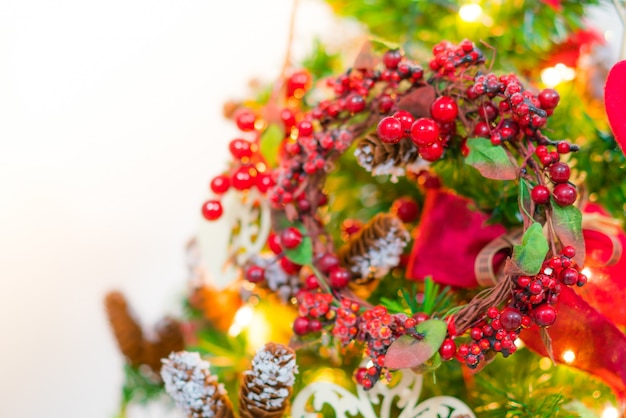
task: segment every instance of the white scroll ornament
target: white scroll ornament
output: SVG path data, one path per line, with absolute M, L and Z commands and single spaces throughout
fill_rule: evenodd
M 394 403 L 402 412 L 396 418 L 476 418 L 468 406 L 457 398 L 446 396 L 438 396 L 419 402 L 423 381 L 423 376 L 407 370 L 394 372 L 402 375 L 400 381 L 392 387 L 380 381 L 371 390 L 367 391 L 357 385 L 357 395 L 335 384 L 328 382 L 315 382 L 309 385 L 299 392 L 292 405 L 291 414 L 292 418 L 317 418 L 321 416 L 315 411 L 321 411 L 326 403 L 334 412 L 332 416 L 338 418 L 346 418 L 358 415 L 364 418 L 391 418 L 392 407 Z M 378 405 L 379 413 L 375 411 L 374 405 Z

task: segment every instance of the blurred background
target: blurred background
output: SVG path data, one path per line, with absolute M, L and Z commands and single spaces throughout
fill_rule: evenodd
M 5 0 L 0 3 L 0 324 L 3 333 L 0 342 L 0 416 L 9 418 L 62 417 L 112 417 L 119 403 L 123 362 L 108 327 L 101 302 L 106 290 L 122 289 L 145 324 L 152 324 L 164 313 L 175 313 L 186 287 L 185 245 L 198 229 L 201 205 L 208 194 L 208 181 L 222 169 L 227 157 L 227 144 L 237 132 L 222 116 L 222 104 L 230 98 L 246 98 L 248 80 L 254 76 L 268 82 L 277 77 L 284 59 L 292 0 L 172 1 L 137 0 L 83 1 Z M 304 57 L 315 34 L 328 39 L 340 37 L 347 27 L 339 25 L 325 4 L 311 0 L 301 0 L 295 26 L 294 55 Z M 591 15 L 613 34 L 621 32 L 614 12 L 597 9 Z M 154 410 L 131 412 L 131 417 L 179 414 Z M 214 248 L 218 260 L 225 243 L 216 236 Z M 617 57 L 618 43 L 613 42 L 612 51 Z

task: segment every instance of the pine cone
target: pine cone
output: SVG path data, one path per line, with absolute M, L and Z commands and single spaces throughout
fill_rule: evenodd
M 104 302 L 110 324 L 118 344 L 120 350 L 130 364 L 134 366 L 139 366 L 142 362 L 143 342 L 144 342 L 142 329 L 138 323 L 131 314 L 126 300 L 122 294 L 116 290 L 107 294 Z
M 410 139 L 405 138 L 396 144 L 389 144 L 381 141 L 374 133 L 363 138 L 358 145 L 355 155 L 358 164 L 374 175 L 384 175 L 401 176 L 405 175 L 406 169 L 410 168 L 415 171 L 423 160 L 418 160 L 419 154 L 417 148 Z
M 338 254 L 341 264 L 350 270 L 357 284 L 364 284 L 376 279 L 380 279 L 392 268 L 398 265 L 400 261 L 400 256 L 410 237 L 401 220 L 394 215 L 379 213 L 372 219 L 339 250 Z
M 174 319 L 169 317 L 164 317 L 155 327 L 157 337 L 156 341 L 144 341 L 142 364 L 146 364 L 157 374 L 163 365 L 161 359 L 168 357 L 169 353 L 180 351 L 184 349 L 184 339 L 180 323 Z
M 295 354 L 293 350 L 280 344 L 268 343 L 262 349 L 258 350 L 252 362 L 252 369 L 245 372 L 240 391 L 240 397 L 239 410 L 241 418 L 281 418 L 284 414 L 289 402 L 297 370 L 295 359 Z
M 188 418 L 207 418 L 211 417 L 224 418 L 234 418 L 233 407 L 222 385 L 218 383 L 217 378 L 210 374 L 208 362 L 201 359 L 198 353 L 182 351 L 170 354 L 168 358 L 163 360 L 163 365 L 161 369 L 161 373 L 165 386 L 166 391 L 186 414 Z

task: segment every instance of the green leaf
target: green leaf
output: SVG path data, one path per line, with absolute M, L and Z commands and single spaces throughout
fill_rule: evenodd
M 307 234 L 306 228 L 300 223 L 296 223 L 292 225 L 299 229 L 303 236 L 303 240 L 296 248 L 292 249 L 285 249 L 285 254 L 288 259 L 297 264 L 302 265 L 308 265 L 312 264 L 313 255 L 313 251 L 312 242 L 310 238 Z
M 434 371 L 440 367 L 442 363 L 441 355 L 437 351 L 432 357 L 422 364 L 418 366 L 412 368 L 412 371 L 417 374 L 425 374 Z
M 526 180 L 521 179 L 519 183 L 519 192 L 518 199 L 519 207 L 524 215 L 526 215 L 530 220 L 534 219 L 531 213 L 529 213 L 531 204 L 531 198 L 530 189 L 528 184 Z
M 525 232 L 522 239 L 521 245 L 515 245 L 513 251 L 512 259 L 523 273 L 529 275 L 534 275 L 538 273 L 544 261 L 549 248 L 547 240 L 543 233 L 541 224 L 534 222 Z
M 445 321 L 441 320 L 431 319 L 418 324 L 416 331 L 425 337 L 418 339 L 410 335 L 403 335 L 391 344 L 385 356 L 385 366 L 391 369 L 416 368 L 426 364 L 437 352 L 444 340 L 447 332 L 447 325 Z
M 500 146 L 494 146 L 487 139 L 481 138 L 471 138 L 467 140 L 467 145 L 470 151 L 465 161 L 469 165 L 475 168 L 486 178 L 498 180 L 512 180 L 517 178 L 518 169 L 509 158 L 505 150 Z
M 276 124 L 270 124 L 260 137 L 260 149 L 269 167 L 274 167 L 276 164 L 279 148 L 285 136 L 283 129 Z
M 553 224 L 555 232 L 563 246 L 570 246 L 574 247 L 576 251 L 576 255 L 574 259 L 578 265 L 583 265 L 585 256 L 585 243 L 582 231 L 582 215 L 579 209 L 574 206 L 561 207 L 552 200 L 552 204 Z

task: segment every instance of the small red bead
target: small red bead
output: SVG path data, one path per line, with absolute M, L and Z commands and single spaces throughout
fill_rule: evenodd
M 312 275 L 307 276 L 305 280 L 305 287 L 310 290 L 315 290 L 315 289 L 319 288 L 319 284 L 317 278 L 314 274 L 310 274 Z
M 331 270 L 339 265 L 339 260 L 337 256 L 333 254 L 329 253 L 324 253 L 319 259 L 317 263 L 318 268 L 320 269 L 322 273 L 327 274 Z
M 270 249 L 273 253 L 277 255 L 282 253 L 282 249 L 279 236 L 273 233 L 270 233 L 268 237 L 267 243 Z
M 532 189 L 531 193 L 531 197 L 534 202 L 538 204 L 547 204 L 550 200 L 550 193 L 549 189 L 545 186 L 541 185 L 537 185 Z
M 236 123 L 239 129 L 245 132 L 249 131 L 253 131 L 255 125 L 256 117 L 249 109 L 245 109 L 237 113 L 236 119 Z
M 299 246 L 303 240 L 303 236 L 300 230 L 294 227 L 289 227 L 281 232 L 280 240 L 283 247 L 289 249 L 293 249 Z
M 256 181 L 256 170 L 253 166 L 249 165 L 245 165 L 240 167 L 233 173 L 232 178 L 232 184 L 234 188 L 241 191 L 248 190 L 254 186 Z
M 446 96 L 441 96 L 434 101 L 431 106 L 431 114 L 432 118 L 440 122 L 454 122 L 458 114 L 458 106 L 456 102 L 452 97 Z
M 361 95 L 357 94 L 352 94 L 347 98 L 345 106 L 350 113 L 357 113 L 362 111 L 365 109 L 366 103 L 365 99 Z
M 228 176 L 224 175 L 218 175 L 211 180 L 210 186 L 211 190 L 216 194 L 224 194 L 230 187 L 230 180 Z
M 313 126 L 311 122 L 307 120 L 302 120 L 304 121 L 299 122 L 297 126 L 298 130 L 298 136 L 300 137 L 304 137 L 312 135 L 313 131 Z
M 329 283 L 332 288 L 339 289 L 343 288 L 347 286 L 350 280 L 350 275 L 349 271 L 344 268 L 340 267 L 335 267 L 330 271 L 329 278 Z
M 534 308 L 532 312 L 534 321 L 538 326 L 545 327 L 552 325 L 556 319 L 556 311 L 551 305 L 547 304 L 542 304 Z
M 412 114 L 406 111 L 401 110 L 394 113 L 392 116 L 393 117 L 401 122 L 402 128 L 405 132 L 408 132 L 411 128 L 415 120 Z
M 440 129 L 436 122 L 431 118 L 421 118 L 414 121 L 410 128 L 410 136 L 413 143 L 419 147 L 427 146 L 437 141 L 440 135 Z
M 393 144 L 399 142 L 404 136 L 404 132 L 401 121 L 393 117 L 385 117 L 378 123 L 377 130 L 378 135 L 382 142 Z
M 263 281 L 265 277 L 264 278 L 264 273 L 265 273 L 263 268 L 259 266 L 253 265 L 248 268 L 245 273 L 245 279 L 252 283 L 257 283 Z
M 567 206 L 572 205 L 575 201 L 577 197 L 577 192 L 575 187 L 568 183 L 561 183 L 556 185 L 553 191 L 553 196 L 556 202 L 560 206 Z
M 202 208 L 202 214 L 204 218 L 210 221 L 216 220 L 220 218 L 223 213 L 223 209 L 220 201 L 214 200 L 210 200 L 205 202 Z
M 441 142 L 436 141 L 429 145 L 424 147 L 419 147 L 419 153 L 422 158 L 427 161 L 433 162 L 438 160 L 442 157 L 444 150 L 443 146 L 442 146 Z
M 296 334 L 301 336 L 307 334 L 309 331 L 309 324 L 310 320 L 306 317 L 301 316 L 296 318 L 293 325 L 293 329 L 295 333 Z
M 549 169 L 549 175 L 552 181 L 556 183 L 564 183 L 568 181 L 570 176 L 570 168 L 567 163 L 562 162 L 558 162 L 551 165 Z
M 565 257 L 570 258 L 570 259 L 575 257 L 576 253 L 576 251 L 574 247 L 572 246 L 565 246 L 561 251 L 561 252 Z
M 539 93 L 538 98 L 542 108 L 545 109 L 553 109 L 559 104 L 560 97 L 557 91 L 553 89 L 544 89 Z
M 473 132 L 474 136 L 478 137 L 489 138 L 491 135 L 489 124 L 485 122 L 482 121 L 477 123 L 475 127 Z
M 419 212 L 419 207 L 416 201 L 409 197 L 403 197 L 396 200 L 392 205 L 391 212 L 397 215 L 400 220 L 405 223 L 409 223 L 414 221 L 417 219 Z
M 448 338 L 446 339 L 445 339 L 441 346 L 439 350 L 439 352 L 443 360 L 449 360 L 453 358 L 456 354 L 456 345 L 453 339 Z
M 284 272 L 288 274 L 295 274 L 299 272 L 302 266 L 293 262 L 286 257 L 282 257 L 280 260 L 280 265 Z
M 240 160 L 247 157 L 247 158 L 251 157 L 252 153 L 251 147 L 251 143 L 244 139 L 239 138 L 232 140 L 229 144 L 229 149 L 234 158 Z
M 505 308 L 500 315 L 500 321 L 503 328 L 508 331 L 515 330 L 521 326 L 522 322 L 522 316 L 519 310 L 512 308 Z
M 383 63 L 387 69 L 392 70 L 396 69 L 402 58 L 402 53 L 398 50 L 388 50 L 383 56 Z

